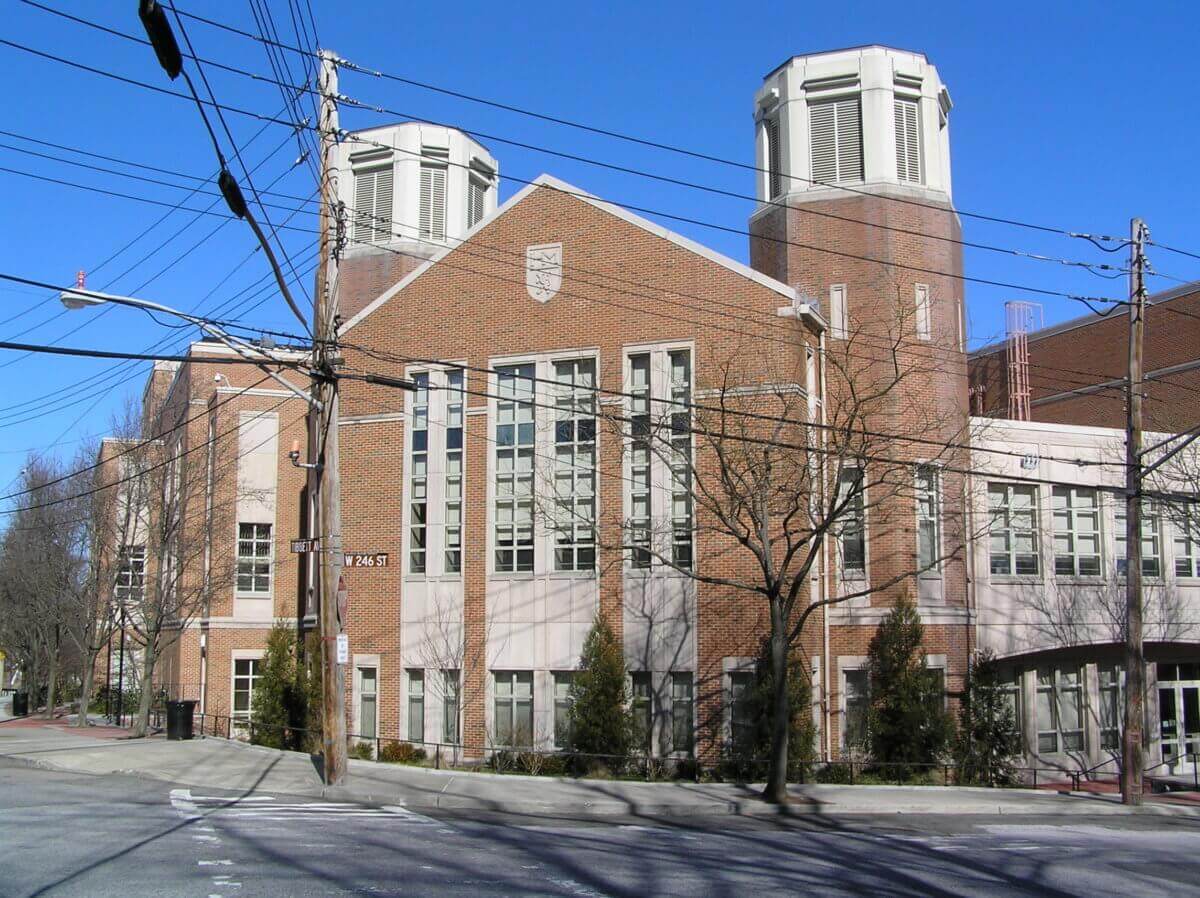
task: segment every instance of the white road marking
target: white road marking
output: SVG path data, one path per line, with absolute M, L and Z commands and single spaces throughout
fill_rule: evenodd
M 220 860 L 198 860 L 198 866 L 232 866 L 233 862 L 227 859 L 222 859 Z

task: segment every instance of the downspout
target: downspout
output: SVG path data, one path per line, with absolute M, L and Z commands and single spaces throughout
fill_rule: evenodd
M 830 655 L 830 631 L 828 613 L 830 605 L 822 607 L 823 647 L 824 662 L 822 666 L 823 686 L 823 728 L 825 761 L 832 761 L 830 670 L 832 666 Z M 828 444 L 826 401 L 826 332 L 822 329 L 819 338 L 820 387 L 819 408 L 822 449 L 826 451 Z M 820 597 L 823 601 L 831 594 L 829 552 L 829 540 L 823 537 L 821 559 Z M 826 452 L 822 452 L 820 462 L 821 473 L 820 484 L 822 493 L 821 500 L 824 507 L 826 481 L 827 477 Z

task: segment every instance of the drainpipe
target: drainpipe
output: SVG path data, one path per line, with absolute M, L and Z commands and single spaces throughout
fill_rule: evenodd
M 829 606 L 823 606 L 822 613 L 824 662 L 822 667 L 823 685 L 823 716 L 824 752 L 826 761 L 832 761 L 831 722 L 832 718 L 830 680 L 832 661 L 830 657 L 830 630 L 828 618 Z M 820 416 L 822 449 L 827 449 L 828 441 L 827 437 L 826 388 L 826 335 L 823 329 L 819 337 L 820 391 L 819 412 Z M 828 538 L 823 538 L 821 558 L 820 595 L 822 600 L 831 595 L 829 547 Z M 819 463 L 822 474 L 820 481 L 823 503 L 826 484 L 827 467 L 826 462 L 827 455 L 823 452 Z

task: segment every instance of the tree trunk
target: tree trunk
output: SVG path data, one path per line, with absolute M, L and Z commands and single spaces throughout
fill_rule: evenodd
M 47 688 L 45 714 L 45 719 L 53 719 L 56 699 L 56 690 L 59 660 L 56 651 L 48 651 Z
M 144 655 L 143 668 L 140 679 L 140 691 L 138 711 L 131 729 L 131 738 L 139 738 L 144 737 L 148 734 L 149 726 L 149 712 L 153 697 L 152 690 L 153 674 L 157 659 L 156 654 L 148 643 Z
M 783 805 L 788 803 L 787 785 L 790 715 L 788 687 L 788 656 L 785 629 L 786 623 L 774 606 L 772 610 L 771 663 L 773 682 L 773 715 L 768 778 L 763 796 L 768 802 Z
M 85 654 L 81 678 L 76 727 L 88 727 L 88 715 L 90 708 L 91 694 L 94 684 L 95 670 L 98 654 L 89 647 Z

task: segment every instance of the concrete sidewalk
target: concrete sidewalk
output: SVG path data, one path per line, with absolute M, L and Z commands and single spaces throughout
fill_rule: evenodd
M 661 783 L 499 775 L 351 761 L 347 785 L 328 789 L 321 782 L 316 762 L 309 756 L 212 738 L 172 743 L 160 738 L 129 740 L 111 728 L 97 728 L 86 736 L 60 725 L 28 719 L 0 724 L 0 757 L 33 766 L 94 775 L 123 773 L 184 785 L 247 792 L 255 791 L 400 806 L 415 810 L 462 810 L 546 817 L 748 815 L 777 814 L 779 809 L 760 800 L 752 787 L 729 784 Z M 1083 793 L 1058 794 L 1039 791 L 943 787 L 793 785 L 790 813 L 838 816 L 893 814 L 1011 815 L 1107 815 L 1131 813 L 1112 796 Z M 1139 813 L 1200 816 L 1200 806 L 1154 800 L 1149 796 Z

